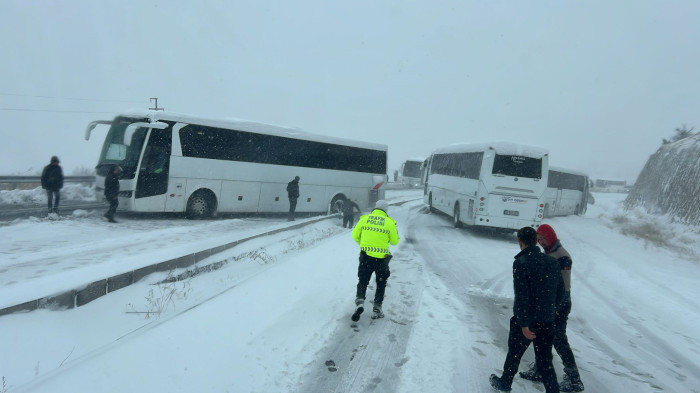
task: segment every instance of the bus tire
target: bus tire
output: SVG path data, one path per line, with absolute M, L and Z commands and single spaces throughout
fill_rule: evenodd
M 186 212 L 188 219 L 200 219 L 209 218 L 213 217 L 214 205 L 213 197 L 208 192 L 200 190 L 196 192 L 189 198 Z
M 460 215 L 459 202 L 455 203 L 454 214 L 454 227 L 457 228 L 461 228 L 462 226 L 462 224 L 460 220 Z
M 334 214 L 341 213 L 342 211 L 343 206 L 344 202 L 344 196 L 342 195 L 337 195 L 332 198 L 332 199 L 330 203 L 329 212 L 329 214 Z
M 433 208 L 432 193 L 430 193 L 429 196 L 429 210 L 431 213 L 435 213 L 436 211 L 434 207 Z

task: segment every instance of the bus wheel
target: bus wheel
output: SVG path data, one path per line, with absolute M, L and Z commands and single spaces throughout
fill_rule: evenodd
M 454 213 L 454 227 L 457 228 L 461 228 L 462 226 L 462 224 L 460 220 L 460 216 L 459 203 L 457 203 L 455 204 Z
M 192 195 L 189 200 L 187 206 L 187 214 L 188 218 L 193 219 L 201 219 L 211 217 L 213 209 L 213 204 L 210 197 L 204 192 L 199 191 Z
M 339 195 L 336 195 L 331 201 L 329 214 L 334 214 L 342 212 L 342 209 L 344 204 L 344 200 L 343 196 Z
M 436 211 L 434 207 L 433 206 L 432 198 L 432 194 L 433 193 L 429 194 L 429 209 L 431 213 L 435 213 Z

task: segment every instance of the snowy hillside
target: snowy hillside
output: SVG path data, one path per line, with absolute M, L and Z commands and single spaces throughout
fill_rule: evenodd
M 663 215 L 667 214 L 671 217 L 685 223 L 700 225 L 700 133 L 676 142 L 663 145 L 648 160 L 625 202 L 626 209 L 640 207 L 651 213 Z

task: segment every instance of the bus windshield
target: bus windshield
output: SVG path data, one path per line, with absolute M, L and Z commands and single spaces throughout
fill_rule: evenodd
M 406 161 L 403 170 L 403 176 L 407 177 L 411 177 L 420 178 L 421 176 L 421 162 L 413 161 Z
M 534 158 L 515 155 L 502 155 L 496 154 L 494 160 L 492 174 L 526 178 L 538 179 L 542 178 L 542 158 Z
M 112 164 L 118 164 L 122 169 L 122 178 L 126 179 L 130 179 L 134 178 L 139 158 L 148 128 L 140 128 L 136 129 L 132 136 L 130 145 L 126 145 L 124 139 L 125 131 L 129 125 L 135 122 L 144 121 L 145 119 L 124 118 L 120 117 L 113 122 L 106 137 L 100 156 L 96 170 L 97 174 L 102 176 L 106 175 Z

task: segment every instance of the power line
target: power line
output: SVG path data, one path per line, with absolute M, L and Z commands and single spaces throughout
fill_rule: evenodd
M 9 111 L 32 112 L 42 112 L 65 113 L 72 113 L 95 114 L 112 114 L 120 111 L 89 111 L 67 110 L 51 110 L 35 109 L 13 108 L 0 108 L 0 111 Z
M 31 95 L 11 93 L 0 93 L 0 95 L 7 96 L 29 97 L 34 98 L 57 99 L 65 100 L 82 101 L 112 102 L 131 103 L 144 103 L 144 101 L 128 100 L 103 99 L 85 98 L 60 97 L 56 96 L 36 95 Z

